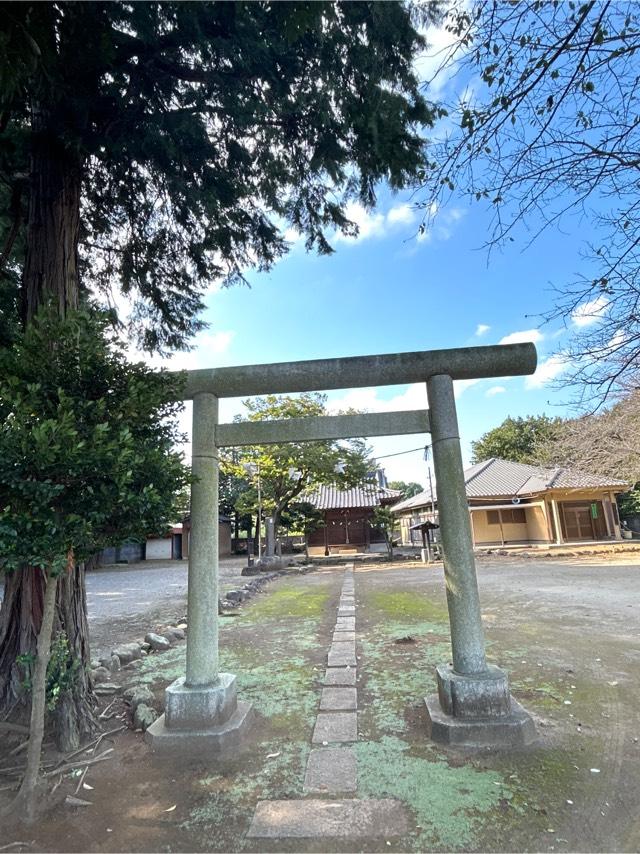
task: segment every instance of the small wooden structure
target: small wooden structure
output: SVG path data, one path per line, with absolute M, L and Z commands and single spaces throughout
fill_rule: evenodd
M 400 495 L 399 491 L 372 482 L 346 490 L 340 489 L 334 485 L 321 485 L 308 495 L 307 500 L 318 510 L 323 512 L 325 524 L 308 536 L 308 548 L 310 554 L 325 554 L 359 553 L 386 549 L 384 533 L 376 527 L 373 520 L 375 507 L 393 504 Z

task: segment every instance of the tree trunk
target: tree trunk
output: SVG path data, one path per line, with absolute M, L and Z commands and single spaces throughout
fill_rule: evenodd
M 33 574 L 38 574 L 46 588 L 44 594 L 42 619 L 37 641 L 37 652 L 31 690 L 31 709 L 29 741 L 27 751 L 27 762 L 25 772 L 19 792 L 12 806 L 12 812 L 20 817 L 24 816 L 27 823 L 32 824 L 36 817 L 38 797 L 37 787 L 42 745 L 44 737 L 44 726 L 46 695 L 46 679 L 51 647 L 52 632 L 55 614 L 57 578 L 49 576 L 47 581 L 42 571 L 33 569 Z
M 54 712 L 56 743 L 59 749 L 67 752 L 76 748 L 96 730 L 96 723 L 93 711 L 95 702 L 88 679 L 90 663 L 84 567 L 80 564 L 58 581 L 53 633 L 63 632 L 68 639 L 70 662 L 76 662 L 72 689 L 63 693 Z M 16 661 L 19 656 L 35 656 L 37 648 L 37 639 L 42 621 L 44 593 L 44 582 L 42 574 L 33 568 L 26 567 L 7 576 L 5 582 L 5 595 L 0 612 L 0 716 L 4 717 L 16 711 L 26 714 L 28 698 L 23 687 L 25 668 Z
M 49 305 L 63 317 L 71 310 L 77 308 L 79 303 L 78 250 L 80 228 L 80 207 L 82 166 L 80 156 L 69 150 L 54 136 L 47 132 L 47 117 L 45 109 L 35 104 L 32 113 L 32 146 L 30 164 L 29 204 L 25 262 L 22 280 L 22 319 L 25 326 L 32 320 L 42 306 Z
M 41 307 L 48 306 L 62 316 L 79 305 L 78 255 L 82 166 L 81 157 L 48 131 L 46 110 L 37 104 L 32 107 L 31 126 L 32 149 L 30 160 L 29 203 L 25 263 L 22 280 L 21 309 L 23 325 L 28 326 Z M 6 577 L 5 594 L 0 611 L 0 717 L 25 700 L 21 684 L 23 674 L 15 658 L 20 655 L 35 655 L 42 620 L 44 593 L 43 575 L 29 566 Z M 83 569 L 78 567 L 59 582 L 54 630 L 66 633 L 70 652 L 79 663 L 75 687 L 61 702 L 56 735 L 59 745 L 67 750 L 78 746 L 79 739 L 95 727 L 91 709 L 93 699 L 87 677 L 89 649 Z
M 36 654 L 37 637 L 42 621 L 44 594 L 44 586 L 41 573 L 33 569 L 23 568 L 5 576 L 4 596 L 0 610 L 0 718 L 8 715 L 17 703 L 26 701 L 22 684 L 25 674 L 23 667 L 17 663 L 17 657 L 23 655 L 32 656 Z
M 83 564 L 75 566 L 59 580 L 56 608 L 56 631 L 64 632 L 67 638 L 69 650 L 69 665 L 76 664 L 71 688 L 62 694 L 54 712 L 56 741 L 59 750 L 66 752 L 76 749 L 85 740 L 95 732 L 96 724 L 94 713 L 95 701 L 89 681 L 90 655 L 86 599 L 85 568 Z

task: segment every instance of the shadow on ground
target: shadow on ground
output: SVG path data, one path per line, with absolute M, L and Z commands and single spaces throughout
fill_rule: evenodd
M 245 837 L 258 800 L 299 798 L 343 571 L 329 568 L 300 578 L 281 578 L 233 617 L 222 618 L 221 657 L 223 669 L 237 673 L 240 696 L 254 704 L 258 719 L 244 753 L 221 767 L 204 761 L 183 766 L 153 762 L 140 734 L 128 732 L 117 738 L 113 760 L 92 768 L 86 779 L 93 788 L 82 794 L 92 805 L 78 808 L 61 807 L 30 834 L 31 850 L 67 851 L 351 851 L 428 850 L 501 851 L 634 851 L 640 847 L 639 743 L 637 615 L 607 619 L 607 596 L 598 567 L 583 571 L 558 565 L 520 568 L 513 563 L 479 569 L 489 658 L 510 670 L 513 694 L 534 714 L 540 738 L 534 746 L 513 753 L 451 751 L 427 741 L 424 696 L 435 691 L 434 665 L 450 659 L 442 569 L 418 567 L 356 569 L 359 714 L 358 797 L 399 798 L 408 808 L 412 828 L 402 840 L 385 840 L 264 843 Z M 145 661 L 139 678 L 161 697 L 165 685 L 184 672 L 184 644 Z M 588 610 L 569 607 L 565 598 L 534 592 L 568 585 L 583 585 Z M 607 583 L 626 584 L 630 596 L 638 586 L 638 567 L 618 567 Z M 62 786 L 76 788 L 74 777 Z M 7 842 L 16 837 L 0 834 Z

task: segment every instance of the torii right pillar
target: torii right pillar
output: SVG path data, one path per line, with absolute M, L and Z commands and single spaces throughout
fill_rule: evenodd
M 529 743 L 536 737 L 534 724 L 529 714 L 510 694 L 508 676 L 500 667 L 487 664 L 469 514 L 466 493 L 452 377 L 441 374 L 430 377 L 427 382 L 434 467 L 436 476 L 439 524 L 443 551 L 447 601 L 449 615 L 453 665 L 443 664 L 436 667 L 438 694 L 425 698 L 429 718 L 430 734 L 434 740 L 454 745 L 477 746 L 517 746 Z

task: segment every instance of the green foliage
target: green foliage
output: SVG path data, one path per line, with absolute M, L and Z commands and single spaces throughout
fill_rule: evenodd
M 59 632 L 52 641 L 49 662 L 47 668 L 46 689 L 47 709 L 52 712 L 56 707 L 60 696 L 72 688 L 78 671 L 82 663 L 77 659 L 72 658 L 69 648 L 68 639 L 64 632 Z
M 187 482 L 187 473 L 179 457 L 172 449 L 178 438 L 173 417 L 177 413 L 180 382 L 164 373 L 157 373 L 141 364 L 128 364 L 120 347 L 105 335 L 105 320 L 82 313 L 71 314 L 63 321 L 43 312 L 16 341 L 13 347 L 0 351 L 0 551 L 5 571 L 26 564 L 58 575 L 66 570 L 69 560 L 82 560 L 103 547 L 164 530 L 171 517 L 174 498 Z
M 73 686 L 78 671 L 81 666 L 81 662 L 71 656 L 68 639 L 64 632 L 58 632 L 52 641 L 49 660 L 46 675 L 46 708 L 50 711 L 54 711 L 62 694 L 70 690 Z M 23 689 L 29 693 L 32 689 L 32 677 L 36 656 L 32 654 L 22 654 L 17 657 L 16 661 L 23 669 L 25 674 L 22 683 Z
M 234 505 L 239 513 L 255 512 L 258 504 L 257 487 L 259 469 L 263 508 L 279 517 L 299 495 L 309 488 L 322 483 L 335 483 L 346 488 L 360 482 L 365 478 L 369 467 L 366 446 L 363 440 L 351 440 L 347 442 L 323 441 L 279 444 L 242 448 L 233 453 L 225 453 L 221 458 L 223 472 L 239 478 L 250 478 L 251 488 L 240 491 Z M 290 418 L 316 417 L 326 415 L 326 396 L 315 393 L 305 393 L 295 397 L 271 395 L 244 401 L 249 421 L 278 420 Z M 249 476 L 244 468 L 248 465 L 254 465 L 254 473 Z
M 423 491 L 424 489 L 422 485 L 416 482 L 406 482 L 397 480 L 389 482 L 389 488 L 400 491 L 401 493 L 401 499 L 405 499 L 413 497 Z
M 147 348 L 181 346 L 200 325 L 197 316 L 211 281 L 238 282 L 249 268 L 267 269 L 289 248 L 284 233 L 289 224 L 304 237 L 307 247 L 327 254 L 334 229 L 353 234 L 358 227 L 345 216 L 346 203 L 355 197 L 368 206 L 374 204 L 376 184 L 385 179 L 394 189 L 410 184 L 424 163 L 423 127 L 432 125 L 438 110 L 421 95 L 413 61 L 425 45 L 408 7 L 399 2 L 198 2 L 88 3 L 63 1 L 54 3 L 0 3 L 0 246 L 11 246 L 5 275 L 16 279 L 24 260 L 26 211 L 39 183 L 29 184 L 29 157 L 35 137 L 56 157 L 57 168 L 65 161 L 82 179 L 82 231 L 80 239 L 84 286 L 107 298 L 115 284 L 135 302 L 130 323 Z M 434 18 L 438 4 L 425 4 L 421 18 Z M 7 241 L 17 224 L 19 238 Z
M 303 533 L 306 538 L 312 533 L 322 527 L 324 523 L 324 513 L 316 509 L 313 505 L 306 501 L 298 501 L 292 503 L 282 515 L 281 520 L 283 527 L 290 531 Z
M 562 422 L 561 418 L 551 418 L 544 416 L 509 417 L 499 426 L 482 435 L 479 440 L 472 442 L 472 462 L 477 463 L 493 458 L 498 458 L 523 463 L 537 463 L 540 447 L 554 438 Z
M 633 489 L 617 496 L 617 500 L 619 511 L 621 518 L 626 518 L 640 515 L 640 483 L 636 483 Z
M 373 524 L 382 531 L 384 535 L 390 557 L 393 557 L 393 541 L 394 531 L 398 522 L 397 518 L 392 512 L 390 508 L 385 506 L 377 506 L 373 512 Z

